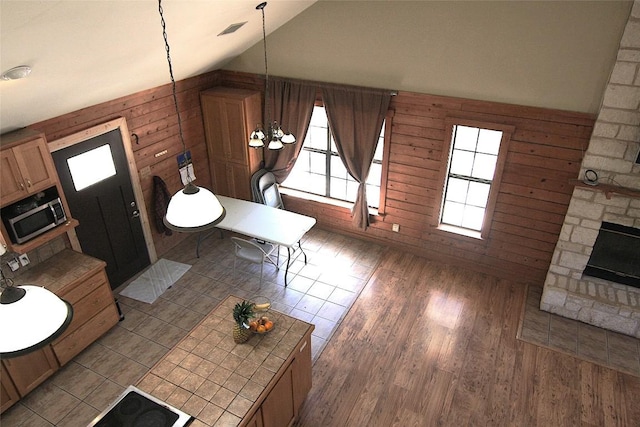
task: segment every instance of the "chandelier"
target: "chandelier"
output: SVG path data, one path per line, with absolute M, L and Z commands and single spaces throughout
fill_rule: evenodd
M 283 148 L 284 144 L 292 144 L 296 142 L 294 135 L 290 133 L 284 133 L 281 128 L 275 120 L 271 121 L 271 115 L 269 99 L 269 81 L 266 39 L 265 14 L 264 9 L 268 2 L 263 2 L 256 6 L 256 10 L 260 10 L 262 14 L 263 42 L 265 69 L 265 100 L 267 127 L 263 130 L 262 126 L 258 125 L 254 131 L 250 134 L 249 146 L 255 148 L 263 148 L 266 144 L 268 149 L 273 150 L 278 150 Z

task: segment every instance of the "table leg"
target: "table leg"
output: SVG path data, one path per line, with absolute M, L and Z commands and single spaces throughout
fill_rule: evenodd
M 287 260 L 287 264 L 285 272 L 285 287 L 287 287 L 288 283 L 288 279 L 287 279 L 291 256 L 291 248 L 287 246 L 287 253 L 288 251 Z
M 287 277 L 289 268 L 291 261 L 291 248 L 287 246 L 287 253 L 288 251 L 287 258 L 287 264 L 285 272 L 285 288 L 288 284 L 288 280 Z M 299 240 L 298 245 L 299 249 L 302 253 L 304 256 L 304 260 L 306 266 L 307 263 L 307 256 L 301 246 L 301 242 Z M 296 250 L 294 248 L 294 255 Z M 296 258 L 294 259 L 297 259 L 297 255 Z
M 201 241 L 208 237 L 208 236 L 214 232 L 213 230 L 212 232 L 203 237 L 203 232 L 199 232 L 198 235 L 196 250 L 196 257 L 199 258 L 199 249 Z M 218 229 L 220 233 L 220 239 L 222 239 L 224 238 L 223 231 L 222 229 Z

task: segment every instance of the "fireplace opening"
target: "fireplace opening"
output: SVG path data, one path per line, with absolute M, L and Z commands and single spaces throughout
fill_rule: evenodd
M 607 222 L 602 222 L 592 253 L 583 274 L 586 275 L 640 288 L 640 229 Z

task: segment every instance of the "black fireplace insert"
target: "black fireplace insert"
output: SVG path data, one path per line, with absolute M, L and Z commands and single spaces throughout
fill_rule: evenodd
M 640 288 L 640 229 L 607 222 L 603 222 L 600 229 L 591 255 L 583 274 L 588 276 L 600 278 L 618 283 Z

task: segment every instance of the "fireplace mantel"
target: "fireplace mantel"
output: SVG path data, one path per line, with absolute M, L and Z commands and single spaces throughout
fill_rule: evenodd
M 640 199 L 640 190 L 637 190 L 625 187 L 606 184 L 589 185 L 580 180 L 571 180 L 570 183 L 577 187 L 585 188 L 604 193 L 607 199 L 611 199 L 612 194 L 624 195 L 632 198 L 636 198 Z

